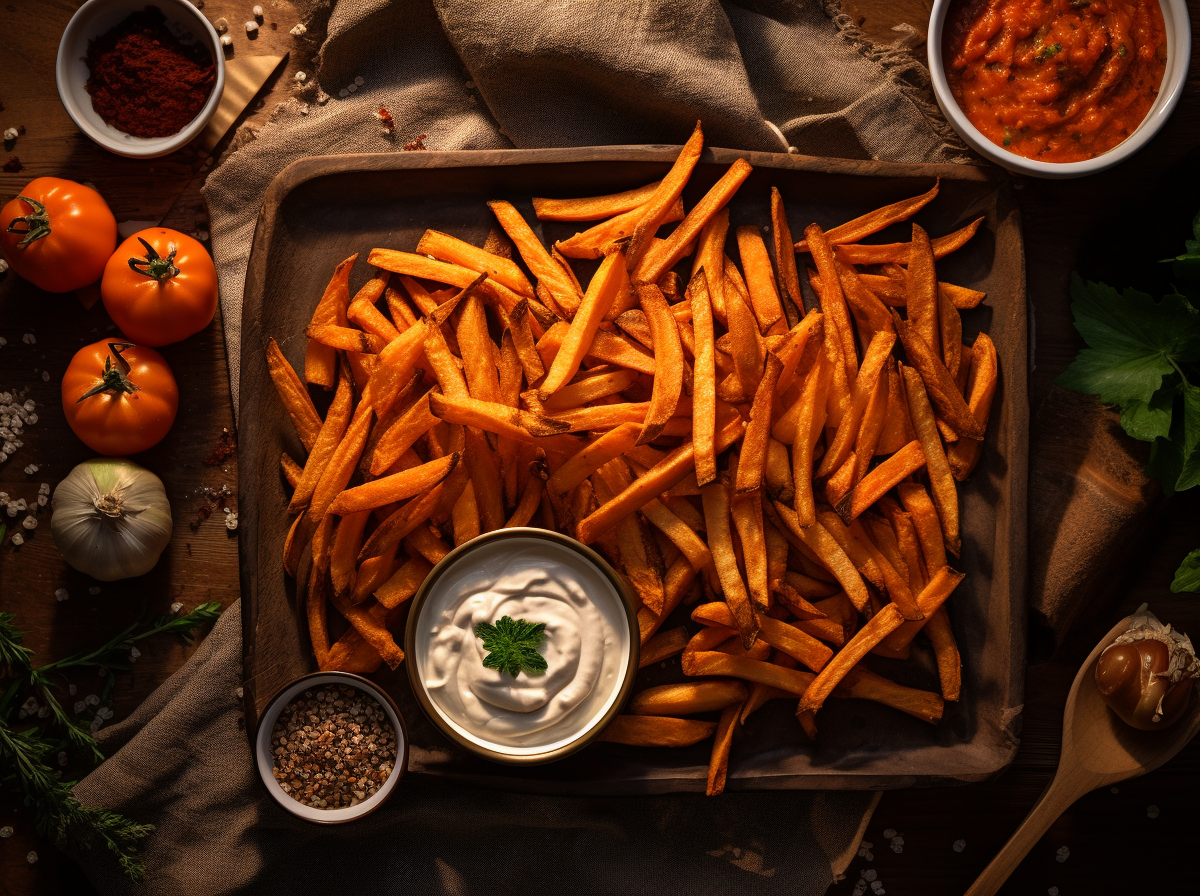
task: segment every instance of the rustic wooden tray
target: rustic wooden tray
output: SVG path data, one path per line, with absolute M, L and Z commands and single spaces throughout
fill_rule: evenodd
M 795 719 L 793 701 L 775 701 L 753 715 L 733 745 L 728 782 L 729 789 L 876 789 L 978 781 L 1000 772 L 1015 756 L 1023 687 L 1025 637 L 1028 344 L 1022 239 L 1017 207 L 1007 178 L 996 170 L 956 166 L 918 166 L 707 149 L 684 196 L 689 208 L 737 156 L 747 158 L 756 168 L 731 204 L 733 224 L 769 224 L 769 186 L 780 188 L 796 235 L 812 220 L 828 227 L 888 202 L 924 191 L 940 176 L 941 194 L 914 218 L 936 236 L 984 214 L 987 222 L 969 245 L 937 265 L 946 280 L 988 291 L 984 305 L 963 315 L 966 341 L 985 328 L 998 348 L 1001 376 L 982 461 L 961 491 L 964 581 L 949 603 L 964 662 L 963 698 L 936 727 L 866 701 L 832 700 L 822 711 L 819 743 L 808 743 Z M 269 379 L 263 349 L 272 336 L 298 370 L 303 362 L 305 326 L 337 261 L 379 246 L 412 250 L 428 226 L 480 244 L 494 221 L 485 200 L 505 197 L 533 220 L 530 196 L 594 195 L 626 189 L 663 176 L 679 148 L 650 146 L 533 150 L 345 155 L 304 159 L 280 172 L 265 196 L 249 264 L 243 308 L 239 442 L 244 699 L 251 737 L 260 710 L 279 687 L 314 668 L 301 601 L 282 569 L 287 497 L 279 466 L 281 449 L 301 458 L 301 447 Z M 596 744 L 563 761 L 527 770 L 488 764 L 457 749 L 425 718 L 411 693 L 404 668 L 375 675 L 403 709 L 411 739 L 410 769 L 495 787 L 572 794 L 650 793 L 703 790 L 710 743 L 676 751 Z M 906 684 L 937 689 L 933 658 L 922 649 L 906 664 L 870 656 L 868 664 Z M 641 672 L 642 686 L 681 678 L 676 660 Z M 548 240 L 562 238 L 581 228 L 573 223 L 534 223 Z M 370 268 L 361 260 L 350 283 L 353 290 L 369 277 Z M 878 236 L 882 242 L 908 239 L 903 224 Z

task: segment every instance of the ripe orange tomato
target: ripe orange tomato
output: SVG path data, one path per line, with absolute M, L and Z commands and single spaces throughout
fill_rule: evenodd
M 122 243 L 108 261 L 103 274 L 101 295 L 107 311 L 124 335 L 135 343 L 157 347 L 180 341 L 200 331 L 212 321 L 217 307 L 218 291 L 215 265 L 205 249 L 196 239 L 166 228 L 150 228 L 134 235 Z
M 0 252 L 17 274 L 42 289 L 55 293 L 68 292 L 88 285 L 99 279 L 116 244 L 117 230 L 115 218 L 98 191 L 69 180 L 43 176 L 28 183 L 22 193 L 5 205 L 0 215 Z
M 174 376 L 162 356 L 151 348 L 105 339 L 78 350 L 62 380 L 62 399 L 64 414 L 73 431 L 89 448 L 103 455 L 120 456 L 141 452 L 158 443 L 172 427 L 178 407 L 178 389 Z

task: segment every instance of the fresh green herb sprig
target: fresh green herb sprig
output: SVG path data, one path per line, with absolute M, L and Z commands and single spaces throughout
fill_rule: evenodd
M 491 652 L 482 660 L 485 667 L 505 672 L 515 678 L 523 670 L 531 675 L 544 673 L 548 667 L 546 660 L 537 650 L 544 637 L 546 623 L 533 623 L 504 616 L 494 624 L 484 622 L 477 625 L 475 631 L 476 636 L 482 639 L 484 649 Z
M 95 650 L 81 652 L 41 666 L 33 665 L 33 652 L 22 644 L 23 638 L 12 613 L 0 613 L 0 679 L 11 679 L 0 700 L 0 786 L 22 793 L 25 804 L 34 809 L 36 829 L 61 849 L 103 847 L 113 854 L 125 874 L 132 880 L 143 880 L 146 871 L 138 856 L 139 848 L 155 827 L 139 824 L 115 812 L 83 806 L 73 795 L 74 782 L 61 780 L 49 760 L 65 747 L 98 762 L 104 758 L 91 731 L 69 716 L 53 693 L 65 670 L 86 668 L 100 671 L 105 676 L 104 702 L 109 701 L 115 682 L 115 672 L 129 669 L 128 658 L 136 643 L 157 634 L 176 633 L 189 645 L 194 639 L 194 630 L 215 620 L 220 613 L 220 604 L 206 602 L 184 616 L 169 613 L 150 618 L 143 616 Z M 12 725 L 18 696 L 25 689 L 36 692 L 51 712 L 46 728 L 36 725 L 18 731 Z
M 1197 310 L 1200 282 L 1200 213 L 1193 219 L 1193 239 L 1185 241 L 1185 253 L 1166 261 L 1172 263 L 1177 290 L 1156 301 L 1147 294 L 1129 288 L 1121 292 L 1105 284 L 1088 282 L 1073 274 L 1071 290 L 1075 327 L 1088 345 L 1056 382 L 1066 389 L 1100 396 L 1101 401 L 1120 410 L 1122 427 L 1132 438 L 1153 443 L 1146 473 L 1159 480 L 1167 495 L 1200 485 L 1200 314 Z M 1171 586 L 1172 591 L 1200 591 L 1200 551 L 1194 551 L 1183 561 Z

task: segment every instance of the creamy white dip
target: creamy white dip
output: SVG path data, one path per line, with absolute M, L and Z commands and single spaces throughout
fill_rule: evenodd
M 430 698 L 463 736 L 486 748 L 514 755 L 539 753 L 565 746 L 596 725 L 616 699 L 630 658 L 630 631 L 622 598 L 608 579 L 579 553 L 545 539 L 526 537 L 491 541 L 454 562 L 431 587 L 421 611 L 415 642 L 415 660 Z M 480 623 L 495 623 L 504 616 L 547 625 L 539 650 L 548 664 L 545 672 L 532 675 L 523 670 L 516 676 L 482 665 L 487 653 L 474 631 Z

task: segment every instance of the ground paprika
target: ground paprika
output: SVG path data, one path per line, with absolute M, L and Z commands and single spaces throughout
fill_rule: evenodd
M 87 61 L 91 74 L 86 86 L 96 112 L 108 124 L 131 135 L 146 138 L 166 137 L 179 132 L 196 117 L 210 95 L 216 80 L 214 63 L 205 47 L 197 44 L 186 45 L 167 28 L 164 16 L 157 7 L 147 6 L 143 11 L 132 14 L 106 33 L 90 42 Z

